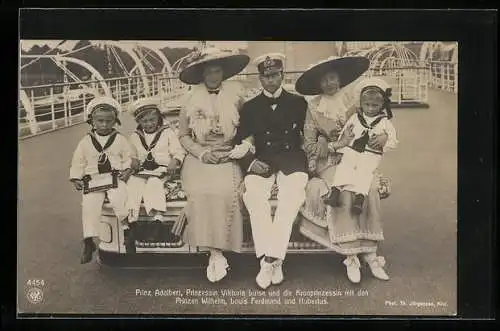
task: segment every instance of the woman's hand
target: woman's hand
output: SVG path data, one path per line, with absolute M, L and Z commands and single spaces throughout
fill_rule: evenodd
M 219 159 L 214 153 L 210 152 L 205 152 L 202 157 L 202 161 L 203 163 L 212 164 L 217 164 L 219 160 Z
M 328 142 L 326 138 L 324 136 L 320 135 L 317 140 L 316 151 L 318 157 L 323 159 L 327 157 L 328 157 L 329 150 L 328 147 Z
M 376 135 L 372 136 L 369 140 L 367 146 L 373 149 L 377 149 L 378 150 L 383 149 L 388 139 L 388 137 L 387 133 L 383 132 L 383 133 Z
M 353 126 L 355 125 L 351 124 L 348 126 L 347 126 L 339 140 L 340 145 L 343 147 L 349 145 L 349 143 L 354 139 Z

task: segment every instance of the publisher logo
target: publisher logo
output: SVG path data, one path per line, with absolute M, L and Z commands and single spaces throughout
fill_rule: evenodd
M 29 302 L 33 304 L 37 304 L 41 302 L 43 299 L 43 292 L 40 288 L 34 287 L 32 288 L 30 288 L 27 293 L 27 298 Z

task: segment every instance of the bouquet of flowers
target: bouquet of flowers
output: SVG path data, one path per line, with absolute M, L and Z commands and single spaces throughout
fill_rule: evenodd
M 176 179 L 176 180 L 169 181 L 165 183 L 165 190 L 167 202 L 168 201 L 186 200 L 186 195 L 182 187 L 180 179 Z

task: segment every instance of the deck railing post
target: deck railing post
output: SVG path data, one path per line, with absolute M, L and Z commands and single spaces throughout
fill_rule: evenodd
M 54 130 L 56 129 L 56 125 L 55 110 L 54 99 L 53 86 L 51 86 L 50 89 L 51 110 L 51 114 L 52 128 Z

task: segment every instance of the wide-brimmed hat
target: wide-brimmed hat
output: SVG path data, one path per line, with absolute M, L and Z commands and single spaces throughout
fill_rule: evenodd
M 370 65 L 369 59 L 362 57 L 331 57 L 312 66 L 299 77 L 295 85 L 295 90 L 302 95 L 317 95 L 322 93 L 320 82 L 323 76 L 330 71 L 334 71 L 339 75 L 340 81 L 340 88 L 344 87 L 360 77 L 363 73 L 367 71 Z
M 115 114 L 119 125 L 120 123 L 118 116 L 122 111 L 122 107 L 118 101 L 111 97 L 104 96 L 102 97 L 97 97 L 90 101 L 86 107 L 86 112 L 88 120 L 86 122 L 91 123 L 93 113 L 100 109 L 107 109 L 112 110 Z
M 190 58 L 187 59 L 188 63 L 179 75 L 179 79 L 186 84 L 195 85 L 203 82 L 203 69 L 209 65 L 221 65 L 223 72 L 223 81 L 241 72 L 248 64 L 250 60 L 249 56 L 242 54 L 235 54 L 229 51 L 223 51 L 214 48 L 210 48 L 202 51 L 193 53 Z

